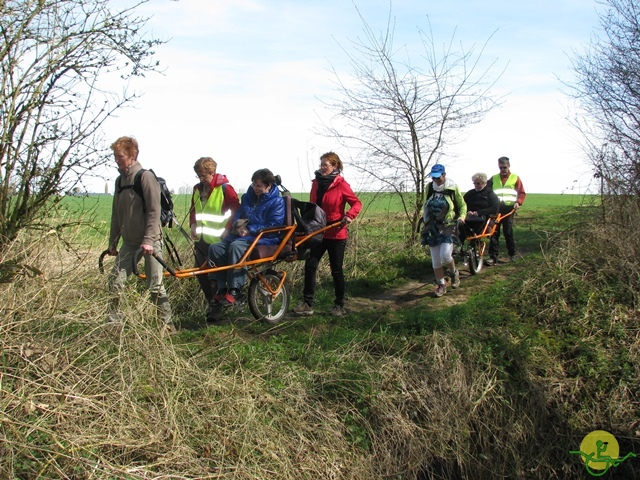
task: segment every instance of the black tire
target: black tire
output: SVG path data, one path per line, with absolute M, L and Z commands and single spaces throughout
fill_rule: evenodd
M 248 293 L 248 301 L 251 314 L 258 320 L 263 320 L 268 323 L 277 323 L 282 321 L 289 309 L 290 301 L 290 296 L 286 282 L 275 297 L 265 288 L 260 278 L 254 277 L 250 283 Z M 275 272 L 266 272 L 261 276 L 270 286 L 274 291 L 280 283 L 280 276 Z
M 481 271 L 484 263 L 483 258 L 479 251 L 480 243 L 478 240 L 472 240 L 469 245 L 467 251 L 468 269 L 473 276 Z

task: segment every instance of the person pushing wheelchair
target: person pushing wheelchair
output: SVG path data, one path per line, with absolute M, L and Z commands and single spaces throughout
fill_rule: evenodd
M 513 232 L 514 215 L 505 216 L 509 213 L 517 211 L 524 203 L 526 195 L 521 178 L 510 171 L 510 161 L 508 157 L 503 156 L 498 159 L 499 173 L 495 175 L 488 181 L 488 185 L 493 189 L 500 201 L 499 213 L 503 215 L 504 219 L 498 224 L 498 227 L 490 240 L 489 250 L 490 258 L 486 265 L 496 265 L 498 260 L 500 231 L 502 229 L 505 239 L 510 262 L 516 260 L 516 245 Z

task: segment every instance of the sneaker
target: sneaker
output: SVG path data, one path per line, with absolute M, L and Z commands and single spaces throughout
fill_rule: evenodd
M 485 260 L 485 264 L 488 266 L 492 266 L 497 264 L 497 258 L 493 257 L 489 258 L 490 259 Z
M 444 284 L 437 284 L 436 288 L 435 288 L 433 293 L 436 298 L 442 297 L 445 293 L 446 295 L 446 285 Z
M 223 299 L 227 292 L 227 288 L 223 288 L 219 290 L 214 295 L 213 299 L 214 301 L 219 303 Z
M 308 316 L 313 315 L 314 312 L 312 307 L 305 302 L 302 302 L 301 304 L 296 307 L 292 310 L 294 314 L 302 316 Z
M 224 295 L 220 301 L 220 304 L 224 307 L 230 306 L 234 305 L 238 303 L 242 300 L 242 296 L 239 290 L 231 288 Z
M 457 270 L 456 269 L 452 275 L 451 282 L 451 287 L 454 289 L 458 288 L 460 286 L 460 282 L 459 271 Z
M 509 261 L 512 262 L 516 261 L 516 257 L 515 255 L 511 255 L 509 258 Z
M 330 313 L 333 316 L 343 316 L 347 315 L 347 310 L 342 306 L 336 305 L 335 304 Z

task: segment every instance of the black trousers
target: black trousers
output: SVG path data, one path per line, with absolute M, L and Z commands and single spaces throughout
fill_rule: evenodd
M 467 237 L 473 236 L 481 233 L 486 223 L 486 216 L 481 216 L 479 217 L 467 217 L 464 224 L 458 224 L 458 238 L 461 245 L 463 245 Z
M 492 258 L 498 258 L 500 233 L 501 228 L 504 235 L 508 253 L 509 256 L 514 256 L 516 253 L 516 247 L 513 230 L 514 213 L 504 219 L 499 223 L 495 233 L 490 239 L 489 252 L 489 256 Z M 502 214 L 508 213 L 511 209 L 504 211 L 501 209 Z
M 194 257 L 195 255 L 194 267 L 199 267 L 208 262 L 208 254 L 209 244 L 202 239 L 199 239 L 194 246 Z M 196 275 L 202 291 L 206 299 L 207 303 L 210 303 L 213 299 L 215 292 L 212 287 L 211 282 L 208 275 Z
M 316 279 L 317 269 L 320 261 L 325 252 L 328 252 L 331 274 L 333 279 L 335 294 L 335 305 L 344 307 L 345 283 L 343 269 L 344 257 L 347 240 L 343 240 L 323 239 L 321 243 L 311 249 L 309 258 L 305 261 L 305 272 L 304 279 L 303 300 L 309 305 L 313 307 L 316 284 Z

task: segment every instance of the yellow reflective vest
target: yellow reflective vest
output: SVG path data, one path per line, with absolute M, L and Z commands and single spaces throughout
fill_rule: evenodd
M 193 202 L 195 210 L 196 228 L 196 232 L 206 243 L 211 244 L 219 242 L 227 222 L 231 215 L 231 211 L 229 210 L 223 214 L 222 211 L 222 206 L 224 202 L 224 187 L 220 185 L 213 189 L 206 203 L 203 206 L 200 196 L 200 190 L 193 191 Z
M 513 206 L 517 201 L 518 193 L 516 189 L 516 185 L 519 177 L 511 172 L 505 184 L 503 185 L 499 174 L 494 175 L 492 178 L 493 192 L 497 195 L 501 202 L 508 206 Z

